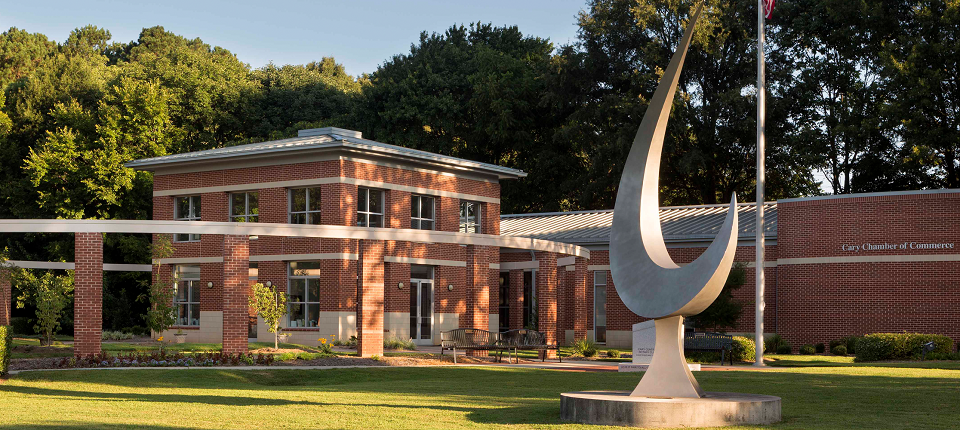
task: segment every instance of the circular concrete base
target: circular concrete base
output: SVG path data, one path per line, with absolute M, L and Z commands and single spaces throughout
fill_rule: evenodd
M 668 427 L 707 427 L 749 424 L 771 424 L 781 421 L 781 398 L 772 396 L 750 394 L 715 392 L 707 392 L 704 398 L 673 398 L 631 397 L 630 392 L 612 391 L 568 392 L 561 394 L 561 416 L 563 420 L 589 424 L 659 428 Z

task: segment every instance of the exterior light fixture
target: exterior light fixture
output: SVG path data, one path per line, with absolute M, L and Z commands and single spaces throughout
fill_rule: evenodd
M 272 282 L 270 281 L 266 281 L 265 285 L 269 288 L 270 287 L 272 287 Z
M 213 287 L 213 283 L 211 282 L 207 282 L 207 288 L 211 288 Z
M 404 285 L 404 283 L 403 282 L 399 282 L 398 285 L 398 289 L 403 289 Z
M 453 291 L 454 288 L 452 284 L 448 284 L 448 291 Z

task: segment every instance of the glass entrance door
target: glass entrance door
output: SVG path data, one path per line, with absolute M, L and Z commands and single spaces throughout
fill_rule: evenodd
M 433 280 L 429 279 L 411 279 L 410 284 L 410 328 L 411 338 L 416 344 L 423 345 L 432 345 L 433 313 L 434 289 Z

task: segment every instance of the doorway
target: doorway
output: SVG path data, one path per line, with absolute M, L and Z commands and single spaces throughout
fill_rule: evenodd
M 411 269 L 410 292 L 410 337 L 417 345 L 433 345 L 432 333 L 434 324 L 433 317 L 434 290 L 433 267 L 412 265 Z

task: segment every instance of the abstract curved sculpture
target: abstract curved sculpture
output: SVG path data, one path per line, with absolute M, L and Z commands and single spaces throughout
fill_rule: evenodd
M 735 194 L 724 222 L 714 241 L 701 256 L 691 263 L 681 267 L 674 263 L 665 246 L 659 218 L 658 183 L 663 140 L 680 73 L 702 5 L 693 15 L 646 111 L 625 164 L 618 191 L 613 220 L 610 244 L 611 271 L 617 293 L 628 308 L 639 316 L 655 319 L 656 340 L 653 358 L 633 396 L 701 397 L 703 393 L 686 364 L 683 352 L 683 317 L 699 314 L 713 302 L 722 290 L 732 266 L 737 240 L 736 232 L 738 221 Z

